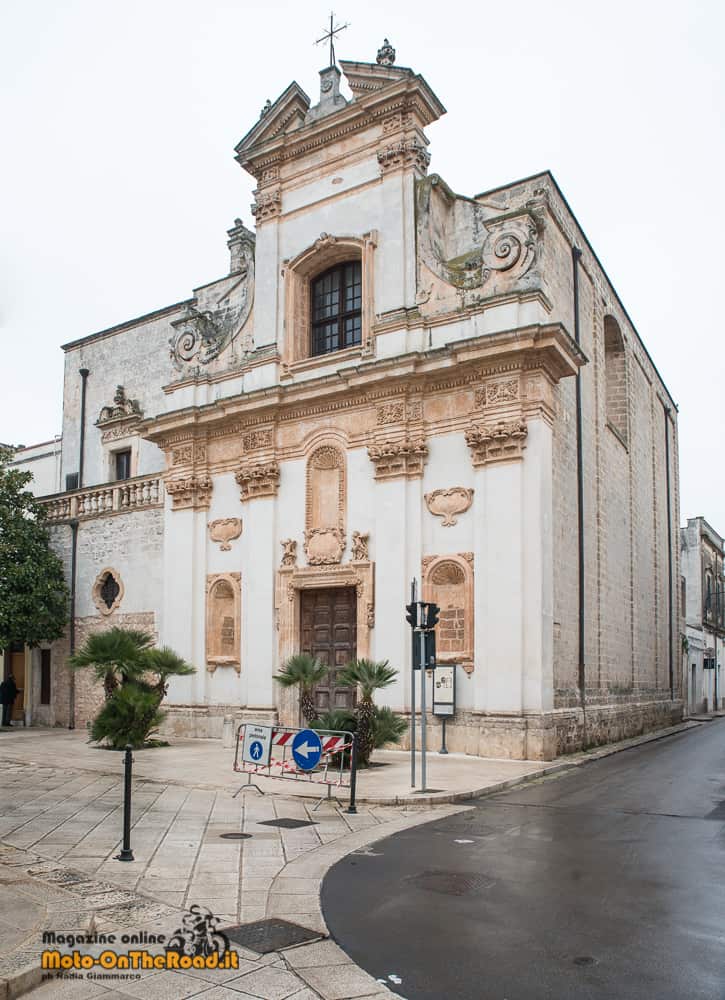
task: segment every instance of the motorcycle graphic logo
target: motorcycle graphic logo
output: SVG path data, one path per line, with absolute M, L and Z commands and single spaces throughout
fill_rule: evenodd
M 221 957 L 230 949 L 230 943 L 228 937 L 218 929 L 219 919 L 212 914 L 207 908 L 193 904 L 183 919 L 182 926 L 174 932 L 166 946 L 166 952 L 173 951 L 180 955 L 191 957 L 199 956 L 206 957 L 216 953 Z

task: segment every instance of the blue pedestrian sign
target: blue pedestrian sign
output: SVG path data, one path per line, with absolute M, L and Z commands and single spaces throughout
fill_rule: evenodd
M 268 727 L 254 724 L 246 724 L 245 729 L 242 750 L 242 758 L 243 762 L 267 768 L 270 764 L 272 741 L 272 727 Z
M 319 736 L 314 730 L 306 729 L 297 733 L 292 742 L 292 754 L 296 764 L 302 770 L 308 771 L 314 769 L 319 763 L 322 753 L 322 744 Z

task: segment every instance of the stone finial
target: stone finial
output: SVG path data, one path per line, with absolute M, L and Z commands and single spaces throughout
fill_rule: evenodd
M 377 53 L 376 61 L 379 65 L 386 66 L 392 66 L 395 62 L 397 52 L 386 37 L 383 44 Z

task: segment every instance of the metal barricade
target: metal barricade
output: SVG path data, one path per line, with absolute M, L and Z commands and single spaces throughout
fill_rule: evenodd
M 260 794 L 265 794 L 253 780 L 253 776 L 298 781 L 326 786 L 327 791 L 314 806 L 315 811 L 324 800 L 331 801 L 332 788 L 350 788 L 348 813 L 356 813 L 356 802 L 357 741 L 355 734 L 349 731 L 313 730 L 320 739 L 322 750 L 319 762 L 314 768 L 307 770 L 299 767 L 292 754 L 292 746 L 295 736 L 308 729 L 278 726 L 272 726 L 272 745 L 269 763 L 262 765 L 243 760 L 242 753 L 247 725 L 243 723 L 238 727 L 233 771 L 248 775 L 248 781 L 238 789 L 234 797 L 249 788 L 255 788 Z

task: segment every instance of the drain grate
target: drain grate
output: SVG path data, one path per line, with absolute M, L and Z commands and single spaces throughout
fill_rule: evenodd
M 228 928 L 224 928 L 224 932 L 230 940 L 236 944 L 260 954 L 264 954 L 278 950 L 321 939 L 323 935 L 315 930 L 283 920 L 273 918 L 253 922 Z
M 224 833 L 219 835 L 221 839 L 237 840 L 248 839 L 253 835 L 250 834 L 238 832 L 232 832 L 228 833 Z
M 407 880 L 427 891 L 456 896 L 462 896 L 474 891 L 490 889 L 495 883 L 495 879 L 482 873 L 468 873 L 437 871 L 427 871 L 408 878 Z
M 263 825 L 287 829 L 295 829 L 314 825 L 318 825 L 311 820 L 300 820 L 289 818 L 281 818 L 267 821 L 262 821 L 257 825 Z

